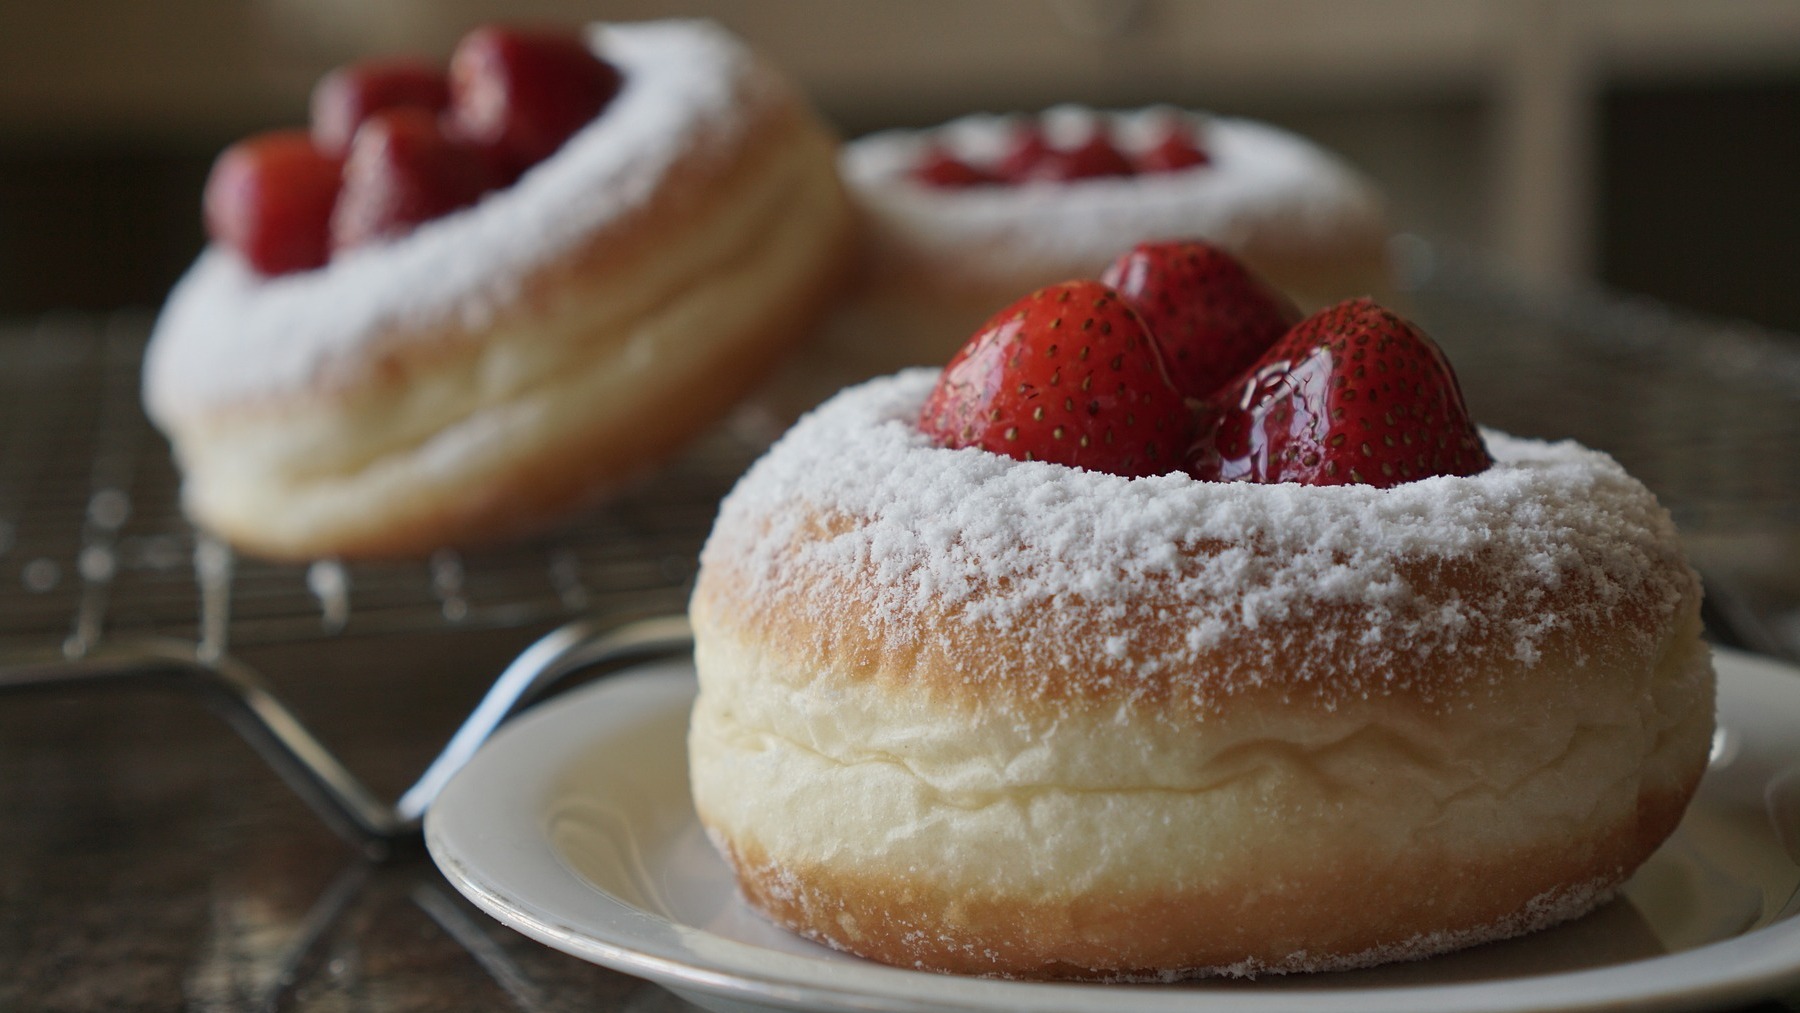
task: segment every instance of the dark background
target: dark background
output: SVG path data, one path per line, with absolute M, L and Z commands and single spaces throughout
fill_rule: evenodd
M 1501 0 L 1420 6 L 1430 0 L 1288 0 L 1284 3 L 989 0 L 884 6 L 784 0 L 690 3 L 333 3 L 326 0 L 15 0 L 0 7 L 0 317 L 157 304 L 202 243 L 197 199 L 213 154 L 245 132 L 304 120 L 307 88 L 321 70 L 359 55 L 402 48 L 442 56 L 464 28 L 495 15 L 543 21 L 698 12 L 725 20 L 788 65 L 847 136 L 893 125 L 924 125 L 973 109 L 1030 109 L 1065 100 L 1124 106 L 1163 101 L 1270 119 L 1313 136 L 1363 167 L 1386 188 L 1397 227 L 1482 252 L 1553 281 L 1593 280 L 1705 312 L 1800 332 L 1800 4 L 1702 4 L 1721 27 L 1663 24 L 1667 5 L 1639 0 Z M 1509 248 L 1505 190 L 1504 67 L 1545 23 L 1560 27 L 1581 57 L 1583 203 L 1572 262 L 1544 264 Z M 1333 51 L 1331 41 L 1354 31 L 1362 41 Z

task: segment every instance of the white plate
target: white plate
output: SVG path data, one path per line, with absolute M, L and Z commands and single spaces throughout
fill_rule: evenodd
M 684 743 L 694 673 L 686 662 L 648 666 L 600 682 L 529 712 L 502 730 L 444 790 L 425 821 L 426 842 L 439 867 L 464 894 L 503 923 L 560 950 L 656 982 L 710 1010 L 914 1011 L 935 1009 L 1085 1013 L 1238 1010 L 1348 1011 L 1687 1008 L 1767 996 L 1800 983 L 1800 913 L 1790 901 L 1800 883 L 1800 670 L 1751 656 L 1718 653 L 1720 733 L 1713 766 L 1680 829 L 1628 884 L 1623 898 L 1581 920 L 1537 935 L 1420 962 L 1338 974 L 1133 986 L 1038 984 L 943 976 L 877 965 L 817 947 L 761 921 L 739 898 L 726 869 L 701 834 L 688 800 Z

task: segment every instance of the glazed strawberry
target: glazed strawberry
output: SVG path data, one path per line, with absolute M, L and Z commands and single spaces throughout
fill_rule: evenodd
M 913 179 L 927 186 L 944 189 L 955 189 L 992 183 L 997 181 L 993 175 L 958 158 L 942 147 L 935 144 L 929 148 L 910 172 Z
M 1011 305 L 989 320 L 952 359 L 923 407 L 919 428 L 945 448 L 978 447 L 1023 460 L 1041 460 L 1125 476 L 1154 475 L 1177 469 L 1192 424 L 1184 402 L 1167 380 L 1158 348 L 1134 311 L 1108 286 L 1084 279 L 1050 286 Z
M 331 240 L 333 251 L 400 236 L 421 223 L 471 204 L 503 181 L 483 151 L 446 133 L 436 116 L 423 109 L 401 108 L 374 114 L 357 132 L 344 166 L 343 192 L 331 217 Z
M 594 118 L 618 92 L 622 80 L 616 68 L 595 56 L 576 34 L 524 31 L 489 25 L 470 32 L 457 46 L 450 63 L 451 122 L 456 133 L 477 144 L 495 148 L 518 173 L 554 153 L 568 137 Z
M 213 166 L 202 199 L 208 236 L 236 251 L 258 271 L 268 276 L 315 268 L 326 263 L 329 253 L 330 218 L 340 187 L 340 160 L 318 151 L 304 130 L 269 132 L 240 141 L 223 152 Z
M 1135 167 L 1139 172 L 1148 173 L 1169 172 L 1211 164 L 1210 154 L 1196 140 L 1192 131 L 1186 124 L 1176 122 L 1170 124 L 1157 141 L 1135 158 Z
M 1263 283 L 1232 256 L 1215 247 L 1197 242 L 1142 243 L 1111 264 L 1102 276 L 1141 315 L 1163 350 L 1176 388 L 1188 397 L 1205 398 L 1238 374 L 1301 319 L 1301 314 L 1286 298 Z
M 1454 373 L 1437 346 L 1413 325 L 1367 299 L 1355 299 L 1328 308 L 1302 321 L 1218 396 L 1216 428 L 1196 443 L 1191 470 L 1198 479 L 1322 485 L 1364 484 L 1383 488 L 1431 476 L 1476 474 L 1493 463 L 1467 413 Z
M 357 128 L 374 113 L 389 109 L 405 107 L 424 109 L 435 113 L 443 111 L 449 103 L 448 80 L 441 70 L 413 60 L 393 59 L 363 62 L 334 70 L 319 81 L 311 95 L 311 124 L 314 143 L 323 151 L 341 156 L 347 151 Z

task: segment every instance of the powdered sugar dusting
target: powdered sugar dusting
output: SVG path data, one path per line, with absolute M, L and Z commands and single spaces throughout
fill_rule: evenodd
M 1551 637 L 1604 628 L 1649 659 L 1678 610 L 1698 592 L 1669 518 L 1650 493 L 1607 456 L 1567 442 L 1550 444 L 1485 434 L 1497 465 L 1476 477 L 1435 477 L 1387 489 L 1199 482 L 1179 473 L 1137 480 L 933 445 L 912 424 L 936 373 L 914 370 L 847 390 L 801 422 L 752 468 L 725 502 L 702 563 L 732 568 L 734 605 L 750 613 L 780 598 L 828 631 L 853 621 L 882 642 L 917 644 L 936 621 L 1007 641 L 1023 653 L 1025 671 L 1066 672 L 1126 692 L 1208 673 L 1194 694 L 1219 693 L 1272 681 L 1291 686 L 1335 680 L 1335 692 L 1388 693 L 1424 659 L 1457 655 L 1455 670 L 1533 663 Z M 1077 615 L 1099 624 L 1087 637 L 1069 635 Z M 1648 621 L 1622 625 L 1627 608 L 1650 612 Z M 1457 574 L 1478 569 L 1479 582 L 1457 583 Z
M 782 86 L 728 33 L 705 21 L 666 21 L 594 27 L 593 47 L 622 71 L 623 87 L 605 112 L 512 186 L 487 195 L 477 205 L 424 224 L 398 241 L 349 252 L 320 269 L 272 278 L 259 277 L 233 251 L 210 247 L 176 287 L 158 323 L 147 356 L 147 395 L 151 412 L 159 418 L 180 414 L 186 404 L 250 398 L 306 385 L 332 362 L 349 358 L 390 327 L 476 326 L 517 294 L 521 281 L 596 231 L 643 208 L 676 160 L 732 145 L 744 128 L 743 106 Z
M 1174 120 L 1189 124 L 1211 155 L 1212 164 L 1183 171 L 1055 183 L 939 189 L 912 182 L 906 175 L 928 145 L 938 142 L 964 158 L 986 165 L 998 159 L 1021 121 L 1014 117 L 975 114 L 926 132 L 892 131 L 861 138 L 844 149 L 841 169 L 854 194 L 890 233 L 928 253 L 950 253 L 990 243 L 1022 261 L 1050 266 L 1107 262 L 1122 249 L 1147 237 L 1200 237 L 1237 247 L 1249 236 L 1284 236 L 1295 245 L 1332 247 L 1346 235 L 1358 242 L 1383 235 L 1383 210 L 1374 186 L 1340 159 L 1298 136 L 1256 121 L 1208 116 L 1165 107 L 1129 112 L 1104 112 L 1066 105 L 1046 112 L 1042 118 L 1049 136 L 1064 143 L 1091 132 L 1099 119 L 1106 120 L 1119 147 L 1128 152 L 1148 148 Z

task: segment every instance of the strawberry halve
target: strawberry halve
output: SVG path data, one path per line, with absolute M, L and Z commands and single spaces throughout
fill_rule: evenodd
M 1023 461 L 1042 460 L 1129 477 L 1185 470 L 1200 480 L 1386 487 L 1431 476 L 1476 474 L 1491 465 L 1450 365 L 1434 342 L 1413 324 L 1366 298 L 1345 301 L 1301 320 L 1292 304 L 1223 250 L 1194 240 L 1141 244 L 1116 259 L 1099 281 L 1071 281 L 1047 287 L 1003 309 L 974 334 L 945 367 L 919 416 L 919 429 L 944 448 L 978 447 Z

